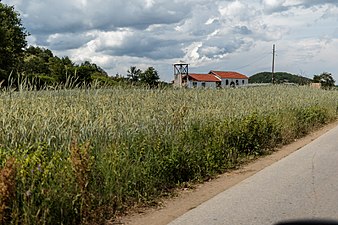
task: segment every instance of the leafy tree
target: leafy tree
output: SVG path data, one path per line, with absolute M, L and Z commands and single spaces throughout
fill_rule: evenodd
M 160 79 L 158 73 L 154 68 L 155 67 L 148 67 L 148 69 L 144 71 L 144 72 L 140 74 L 140 81 L 150 86 L 150 87 L 154 87 L 157 86 L 159 79 Z
M 314 75 L 313 81 L 316 83 L 321 83 L 322 88 L 325 89 L 330 89 L 335 86 L 335 80 L 334 80 L 332 75 L 331 73 L 323 72 L 322 74 L 318 75 Z
M 61 58 L 61 62 L 64 70 L 63 70 L 65 77 L 73 76 L 75 72 L 75 64 L 70 60 L 68 56 L 66 56 Z
M 140 75 L 141 77 L 142 70 L 137 68 L 136 66 L 131 66 L 129 70 L 126 72 L 128 73 L 127 76 L 132 82 L 135 82 L 139 81 Z
M 91 75 L 95 73 L 97 70 L 97 68 L 95 64 L 91 64 L 89 61 L 85 61 L 85 62 L 81 64 L 81 65 L 76 68 L 76 71 L 75 76 L 77 80 L 77 82 L 84 83 L 82 82 L 90 83 L 92 80 Z
M 54 57 L 54 56 L 51 50 L 39 47 L 32 46 L 28 46 L 30 47 L 26 48 L 25 53 L 26 56 L 32 55 L 37 56 L 41 58 L 46 62 L 48 62 L 49 58 Z
M 3 80 L 7 81 L 8 76 L 12 73 L 16 71 L 23 56 L 24 48 L 27 46 L 26 37 L 28 34 L 25 29 L 22 25 L 19 15 L 12 6 L 8 6 L 0 2 L 0 83 L 2 79 Z
M 23 64 L 22 64 L 20 72 L 28 78 L 33 79 L 38 82 L 31 82 L 35 84 L 51 85 L 62 82 L 64 83 L 66 81 L 67 73 L 67 66 L 64 64 L 70 64 L 70 67 L 73 67 L 73 63 L 69 59 L 61 59 L 56 56 L 54 56 L 51 50 L 39 47 L 29 46 L 25 51 L 25 55 Z
M 50 76 L 54 77 L 58 82 L 65 82 L 67 78 L 66 69 L 62 61 L 59 57 L 51 57 L 48 62 L 49 70 L 51 71 Z
M 31 78 L 38 82 L 43 88 L 43 85 L 54 85 L 59 83 L 63 84 L 72 85 L 78 85 L 84 83 L 89 84 L 93 80 L 102 80 L 108 83 L 109 79 L 108 74 L 101 68 L 95 64 L 93 64 L 88 61 L 86 61 L 80 65 L 73 63 L 70 58 L 66 56 L 61 58 L 54 56 L 52 52 L 48 49 L 37 47 L 30 46 L 26 49 L 25 54 L 25 59 L 22 68 L 21 72 L 29 78 Z
M 46 76 L 50 76 L 51 72 L 49 66 L 49 58 L 53 58 L 53 54 L 50 50 L 38 47 L 30 46 L 25 50 L 24 57 L 20 70 L 21 73 L 29 77 Z
M 43 58 L 33 55 L 29 55 L 31 56 L 25 57 L 23 65 L 21 69 L 22 70 L 24 71 L 26 75 L 35 75 L 42 74 L 49 75 L 50 73 L 50 71 L 48 65 Z

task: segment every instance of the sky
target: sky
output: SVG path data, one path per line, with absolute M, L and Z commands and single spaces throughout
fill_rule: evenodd
M 275 71 L 287 72 L 311 78 L 316 74 L 329 71 L 338 82 L 338 0 L 332 0 L 71 0 L 2 0 L 5 4 L 14 6 L 19 13 L 24 27 L 31 34 L 28 38 L 28 45 L 35 45 L 50 49 L 59 57 L 68 56 L 77 63 L 87 60 L 100 66 L 112 76 L 117 74 L 126 75 L 129 68 L 135 66 L 143 70 L 151 66 L 158 70 L 161 80 L 169 82 L 173 79 L 173 64 L 182 61 L 189 64 L 189 71 L 197 73 L 207 73 L 211 70 L 236 71 L 249 76 L 259 72 L 272 70 L 272 45 L 276 44 Z

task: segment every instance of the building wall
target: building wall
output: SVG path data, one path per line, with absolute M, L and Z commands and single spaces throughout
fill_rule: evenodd
M 226 79 L 222 79 L 221 83 L 221 87 L 225 88 L 230 87 L 231 87 L 231 84 L 234 83 L 236 88 L 236 86 L 243 86 L 248 85 L 248 79 Z M 203 87 L 208 88 L 216 88 L 217 86 L 216 82 L 205 82 L 195 81 L 189 80 L 188 84 L 187 85 L 188 88 L 195 88 L 193 87 L 199 88 Z M 203 84 L 204 82 L 205 86 L 203 86 Z M 228 82 L 226 81 L 228 80 Z
M 231 87 L 231 84 L 234 83 L 236 87 L 237 86 L 241 86 L 248 85 L 248 79 L 222 79 L 222 87 Z
M 207 88 L 216 88 L 216 82 L 207 82 L 191 81 L 189 80 L 188 84 L 188 88 L 195 88 L 193 87 L 200 88 L 204 87 Z M 204 86 L 203 87 L 203 82 L 206 85 Z

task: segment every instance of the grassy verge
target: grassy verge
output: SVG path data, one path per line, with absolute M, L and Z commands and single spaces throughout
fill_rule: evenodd
M 5 224 L 94 224 L 101 224 L 107 219 L 133 205 L 147 203 L 171 189 L 185 182 L 199 181 L 234 167 L 247 157 L 263 154 L 279 145 L 288 143 L 318 127 L 337 118 L 338 100 L 338 93 L 334 91 L 327 91 L 298 87 L 273 86 L 256 88 L 223 90 L 166 90 L 120 89 L 74 90 L 2 92 L 0 98 L 0 220 Z

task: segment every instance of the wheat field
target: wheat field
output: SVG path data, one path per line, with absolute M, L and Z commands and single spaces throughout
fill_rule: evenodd
M 279 145 L 288 143 L 337 118 L 338 102 L 338 92 L 313 89 L 306 87 L 276 85 L 263 87 L 215 90 L 209 89 L 168 89 L 116 88 L 31 91 L 17 91 L 5 90 L 0 93 L 0 161 L 1 174 L 0 191 L 0 220 L 10 223 L 39 224 L 67 224 L 90 223 L 107 219 L 133 205 L 151 202 L 157 197 L 186 182 L 199 181 L 236 166 L 245 158 L 267 153 Z

